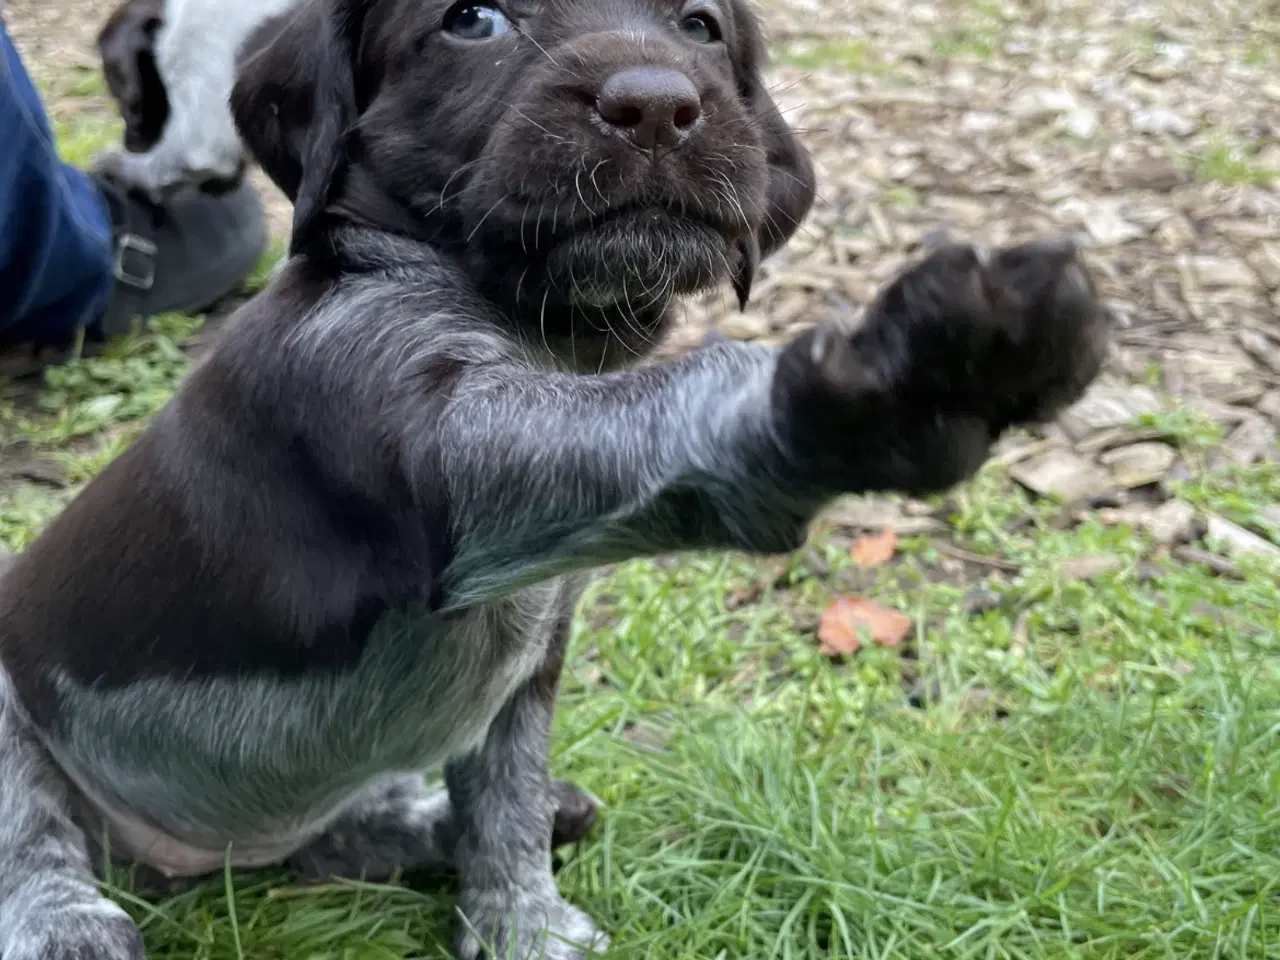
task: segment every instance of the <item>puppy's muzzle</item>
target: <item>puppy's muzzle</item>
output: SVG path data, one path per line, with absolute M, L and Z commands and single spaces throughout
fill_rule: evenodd
M 702 100 L 692 81 L 683 73 L 675 69 L 652 66 L 639 66 L 620 70 L 607 77 L 601 85 L 595 104 L 595 112 L 603 129 L 643 151 L 653 153 L 662 148 L 673 148 L 683 143 L 696 128 L 702 116 Z

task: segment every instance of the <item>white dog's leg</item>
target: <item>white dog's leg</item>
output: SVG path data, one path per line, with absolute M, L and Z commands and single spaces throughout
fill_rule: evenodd
M 168 3 L 165 24 L 157 35 L 156 52 L 157 68 L 164 82 L 171 112 L 158 142 L 148 151 L 137 154 L 114 148 L 98 157 L 97 168 L 118 180 L 157 197 L 183 183 L 230 178 L 239 170 L 244 152 L 227 100 L 235 79 L 235 53 L 243 39 L 243 26 L 232 13 L 227 16 L 229 23 L 217 23 L 218 5 L 202 0 Z

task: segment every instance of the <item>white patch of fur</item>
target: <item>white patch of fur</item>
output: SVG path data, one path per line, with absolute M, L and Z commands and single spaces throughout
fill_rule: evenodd
M 450 800 L 446 790 L 442 789 L 432 793 L 413 799 L 401 814 L 405 827 L 424 831 L 445 820 L 450 810 Z
M 113 849 L 171 876 L 194 876 L 222 870 L 229 847 L 232 866 L 259 867 L 286 859 L 388 775 L 430 770 L 449 758 L 475 749 L 513 690 L 531 676 L 544 657 L 561 594 L 556 583 L 453 617 L 389 614 L 376 629 L 358 666 L 351 673 L 282 681 L 263 677 L 186 683 L 170 679 L 148 679 L 108 692 L 82 687 L 63 677 L 57 683 L 70 707 L 63 719 L 67 733 L 47 747 L 111 828 Z
M 160 138 L 147 152 L 133 153 L 118 149 L 109 150 L 97 160 L 100 168 L 131 184 L 156 195 L 181 183 L 231 177 L 246 154 L 231 113 L 230 96 L 236 77 L 237 55 L 253 32 L 265 22 L 291 9 L 300 0 L 166 0 L 155 49 L 156 68 L 166 88 L 170 111 Z

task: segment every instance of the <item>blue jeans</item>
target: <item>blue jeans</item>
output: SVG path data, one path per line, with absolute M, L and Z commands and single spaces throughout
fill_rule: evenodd
M 3 23 L 0 18 L 0 346 L 23 341 L 58 343 L 103 316 L 113 281 L 111 226 L 105 200 L 87 174 L 59 160 L 47 115 Z

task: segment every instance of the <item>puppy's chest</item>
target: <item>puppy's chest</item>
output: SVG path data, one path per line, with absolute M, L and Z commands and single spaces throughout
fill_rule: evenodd
M 294 680 L 221 678 L 195 683 L 147 680 L 110 693 L 65 688 L 66 734 L 54 749 L 73 777 L 111 821 L 126 810 L 166 835 L 192 847 L 217 850 L 234 841 L 247 848 L 285 846 L 314 832 L 370 781 L 391 772 L 424 771 L 479 744 L 500 707 L 541 666 L 573 594 L 562 583 L 535 587 L 505 601 L 442 618 L 407 608 L 387 615 L 375 628 L 357 667 L 342 674 L 318 674 Z

